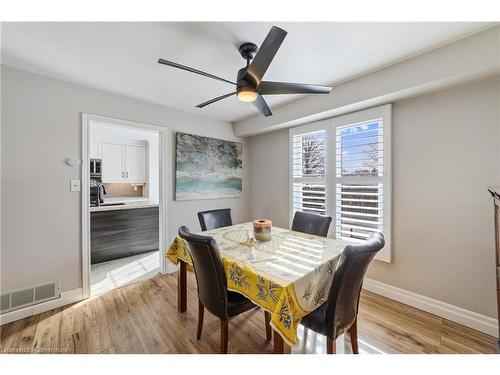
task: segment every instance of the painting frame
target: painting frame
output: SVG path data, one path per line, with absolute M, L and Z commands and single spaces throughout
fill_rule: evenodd
M 240 198 L 243 191 L 243 143 L 187 133 L 178 131 L 175 135 L 175 201 Z

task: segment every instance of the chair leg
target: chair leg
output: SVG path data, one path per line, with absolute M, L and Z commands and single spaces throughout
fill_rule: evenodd
M 272 335 L 272 330 L 270 325 L 271 315 L 269 312 L 265 311 L 264 310 L 265 318 L 266 341 L 271 341 Z
M 350 338 L 352 350 L 353 354 L 359 354 L 358 346 L 357 323 L 357 319 L 356 319 L 349 329 Z
M 327 354 L 336 354 L 336 341 L 329 338 L 327 338 Z
M 198 310 L 198 320 L 197 335 L 197 339 L 198 341 L 201 337 L 203 327 L 204 317 L 204 306 L 199 299 Z
M 223 354 L 227 354 L 228 348 L 228 321 L 226 320 L 221 320 L 221 334 L 220 349 L 220 353 Z
M 187 308 L 187 265 L 184 261 L 179 261 L 178 282 L 178 312 L 181 313 L 185 312 Z

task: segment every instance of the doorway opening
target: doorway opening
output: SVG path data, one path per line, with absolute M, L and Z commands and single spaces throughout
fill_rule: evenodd
M 150 125 L 92 115 L 83 114 L 83 139 L 82 198 L 83 280 L 85 297 L 95 296 L 113 289 L 153 277 L 159 273 L 166 273 L 164 240 L 166 236 L 166 206 L 164 190 L 165 166 L 166 129 Z

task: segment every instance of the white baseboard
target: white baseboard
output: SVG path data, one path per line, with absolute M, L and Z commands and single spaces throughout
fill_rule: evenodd
M 82 287 L 77 289 L 70 290 L 68 291 L 62 292 L 59 298 L 27 307 L 17 310 L 5 313 L 0 315 L 0 325 L 2 325 L 27 317 L 51 310 L 52 309 L 67 305 L 72 303 L 77 302 L 83 299 L 83 291 Z
M 493 318 L 434 299 L 412 292 L 402 289 L 371 279 L 365 278 L 363 285 L 364 289 L 419 309 L 447 319 L 488 334 L 498 338 L 498 320 Z

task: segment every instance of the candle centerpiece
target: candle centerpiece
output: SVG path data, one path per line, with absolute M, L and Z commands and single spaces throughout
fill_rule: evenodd
M 271 239 L 272 220 L 263 219 L 259 219 L 253 221 L 254 236 L 256 240 L 261 241 L 270 241 Z

